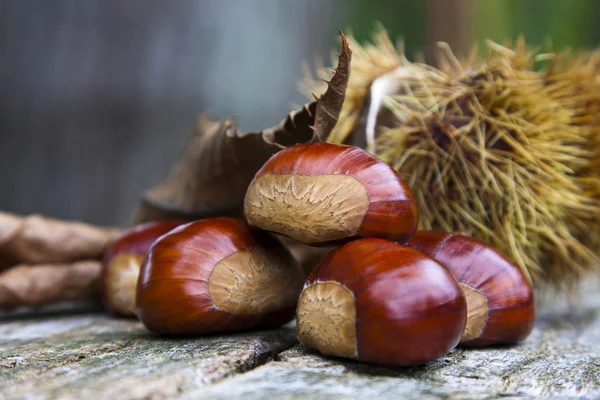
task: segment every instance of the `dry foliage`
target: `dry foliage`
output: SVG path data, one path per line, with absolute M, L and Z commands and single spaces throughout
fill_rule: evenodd
M 166 219 L 175 217 L 191 219 L 212 216 L 241 216 L 242 204 L 247 187 L 257 171 L 269 158 L 283 147 L 314 140 L 326 140 L 331 130 L 336 123 L 343 101 L 349 75 L 351 52 L 345 36 L 341 34 L 342 47 L 337 66 L 324 94 L 314 101 L 291 113 L 278 126 L 258 132 L 241 134 L 236 126 L 234 118 L 230 117 L 220 121 L 211 121 L 206 114 L 200 116 L 195 132 L 180 161 L 174 167 L 165 181 L 147 193 L 139 206 L 133 219 L 135 224 L 153 220 Z
M 101 273 L 101 263 L 97 261 L 79 261 L 67 264 L 51 264 L 29 265 L 25 264 L 14 267 L 0 273 L 0 310 L 8 310 L 22 306 L 33 307 L 39 307 L 55 303 L 70 301 L 92 300 L 97 299 L 99 278 Z
M 0 271 L 0 310 L 8 310 L 22 306 L 37 307 L 64 301 L 79 300 L 91 300 L 96 298 L 101 266 L 100 259 L 105 248 L 118 235 L 119 230 L 94 226 L 80 222 L 59 220 L 37 215 L 23 217 L 8 213 L 0 212 Z
M 118 235 L 119 230 L 99 227 L 80 222 L 59 220 L 37 215 L 23 217 L 8 213 L 0 212 L 0 269 L 23 263 L 30 264 L 45 263 L 66 263 L 86 259 L 99 259 L 109 242 Z

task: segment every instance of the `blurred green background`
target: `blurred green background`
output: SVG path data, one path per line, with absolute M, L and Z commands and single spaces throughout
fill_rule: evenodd
M 448 41 L 459 55 L 488 38 L 501 42 L 523 33 L 530 45 L 542 45 L 551 40 L 556 49 L 595 47 L 600 39 L 600 0 L 209 0 L 1 0 L 0 5 L 0 193 L 0 209 L 25 214 L 35 212 L 105 224 L 125 224 L 142 192 L 160 181 L 181 154 L 200 111 L 213 110 L 215 117 L 238 114 L 241 131 L 259 130 L 277 124 L 293 106 L 306 101 L 296 87 L 302 75 L 302 64 L 319 56 L 326 59 L 338 45 L 338 29 L 353 33 L 361 42 L 369 38 L 377 22 L 381 22 L 394 38 L 404 38 L 408 58 L 421 51 L 431 63 L 436 40 Z
M 393 38 L 404 38 L 407 54 L 411 59 L 417 52 L 421 52 L 431 43 L 427 43 L 427 33 L 432 27 L 428 25 L 428 21 L 445 22 L 450 30 L 458 29 L 465 24 L 471 24 L 472 42 L 482 47 L 486 39 L 501 42 L 514 39 L 520 34 L 524 35 L 528 44 L 535 46 L 544 46 L 551 42 L 554 49 L 595 47 L 600 39 L 600 26 L 598 22 L 600 14 L 600 1 L 594 0 L 436 0 L 432 1 L 414 0 L 346 0 L 341 19 L 342 26 L 349 26 L 360 41 L 368 40 L 373 30 L 373 21 L 380 21 Z M 430 18 L 435 8 L 439 9 L 439 18 Z M 463 19 L 455 20 L 457 8 Z
M 600 37 L 600 28 L 597 23 L 600 10 L 600 2 L 593 0 L 489 0 L 477 2 L 476 25 L 476 37 L 478 41 L 489 38 L 495 41 L 501 41 L 505 39 L 513 39 L 520 34 L 524 34 L 527 42 L 537 46 L 551 41 L 556 51 L 566 47 L 579 48 L 596 46 Z

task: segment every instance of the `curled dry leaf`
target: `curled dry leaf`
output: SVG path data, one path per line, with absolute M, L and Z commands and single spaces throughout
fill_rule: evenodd
M 9 310 L 22 306 L 37 307 L 65 301 L 93 300 L 97 297 L 99 280 L 101 269 L 101 262 L 92 260 L 90 261 L 81 261 L 68 264 L 51 264 L 31 265 L 23 264 L 7 270 L 0 274 L 0 310 Z
M 99 258 L 109 242 L 115 238 L 119 230 L 99 227 L 80 222 L 57 220 L 38 215 L 22 217 L 0 211 L 0 270 L 21 263 L 33 264 L 66 263 L 79 260 Z
M 241 216 L 243 199 L 247 188 L 255 174 L 268 158 L 282 148 L 299 143 L 318 140 L 326 140 L 337 121 L 343 102 L 350 72 L 351 53 L 346 37 L 340 33 L 342 45 L 337 67 L 325 93 L 318 99 L 289 114 L 278 126 L 258 132 L 241 134 L 237 128 L 233 118 L 229 117 L 219 121 L 211 121 L 206 114 L 200 115 L 195 132 L 181 159 L 172 169 L 166 180 L 146 193 L 133 218 L 134 224 L 155 220 L 178 218 L 190 219 L 213 216 Z

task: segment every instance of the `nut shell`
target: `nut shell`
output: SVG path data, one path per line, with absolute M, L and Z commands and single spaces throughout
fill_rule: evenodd
M 183 223 L 183 221 L 168 221 L 152 222 L 136 226 L 122 233 L 108 248 L 104 253 L 102 275 L 102 297 L 105 307 L 111 312 L 125 316 L 135 316 L 135 290 L 141 265 L 152 243 L 161 236 Z
M 435 231 L 420 231 L 411 239 L 410 246 L 436 259 L 450 271 L 465 290 L 468 302 L 468 314 L 467 327 L 461 343 L 470 346 L 484 346 L 517 342 L 525 339 L 533 329 L 535 318 L 534 296 L 532 288 L 519 267 L 488 244 L 461 234 Z
M 417 207 L 407 183 L 389 165 L 357 147 L 320 143 L 309 143 L 289 147 L 272 156 L 258 172 L 248 188 L 244 204 L 245 216 L 250 225 L 282 234 L 308 244 L 317 245 L 340 243 L 362 237 L 379 237 L 403 243 L 407 243 L 417 229 L 418 217 Z
M 466 305 L 464 296 L 458 284 L 448 271 L 433 259 L 408 247 L 382 239 L 369 238 L 353 241 L 331 252 L 309 276 L 299 300 L 297 314 L 298 337 L 301 342 L 317 349 L 324 354 L 352 358 L 373 363 L 389 365 L 413 365 L 422 364 L 444 355 L 458 344 L 465 326 L 466 316 Z
M 268 328 L 278 326 L 291 320 L 305 276 L 301 268 L 282 244 L 268 233 L 252 229 L 243 221 L 226 218 L 216 218 L 198 221 L 179 227 L 163 237 L 153 245 L 142 268 L 138 284 L 136 303 L 138 316 L 147 329 L 158 334 L 173 335 L 196 335 L 234 331 L 252 328 Z

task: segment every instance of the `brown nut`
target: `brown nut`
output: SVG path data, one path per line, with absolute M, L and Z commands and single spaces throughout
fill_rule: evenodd
M 304 344 L 315 348 L 324 354 L 351 358 L 372 363 L 391 365 L 409 365 L 422 364 L 444 355 L 458 344 L 464 328 L 466 319 L 466 307 L 465 298 L 457 282 L 447 270 L 433 259 L 415 250 L 399 244 L 380 239 L 361 239 L 349 243 L 331 252 L 311 274 L 303 289 L 298 303 L 297 318 L 298 339 Z
M 286 248 L 269 233 L 250 228 L 244 221 L 226 218 L 215 218 L 193 222 L 170 232 L 153 245 L 141 270 L 136 297 L 137 314 L 146 328 L 155 333 L 169 335 L 196 335 L 235 331 L 252 328 L 271 328 L 289 321 L 293 318 L 298 296 L 305 278 L 302 270 Z
M 135 316 L 135 291 L 140 268 L 143 260 L 153 242 L 161 236 L 183 223 L 182 221 L 161 221 L 159 222 L 152 222 L 136 226 L 122 233 L 109 247 L 104 254 L 102 276 L 102 297 L 104 305 L 110 311 L 125 316 Z
M 534 296 L 532 288 L 519 268 L 497 250 L 485 243 L 461 234 L 432 231 L 419 231 L 411 241 L 410 246 L 433 257 L 450 270 L 460 284 L 466 294 L 468 316 L 465 330 L 460 344 L 471 346 L 482 346 L 517 342 L 525 339 L 533 329 L 535 318 Z
M 387 164 L 357 147 L 320 143 L 310 143 L 289 147 L 272 156 L 258 172 L 248 188 L 244 204 L 245 217 L 250 225 L 282 234 L 311 245 L 322 245 L 343 242 L 362 237 L 376 237 L 407 243 L 416 231 L 418 222 L 417 207 L 410 190 L 405 181 Z

